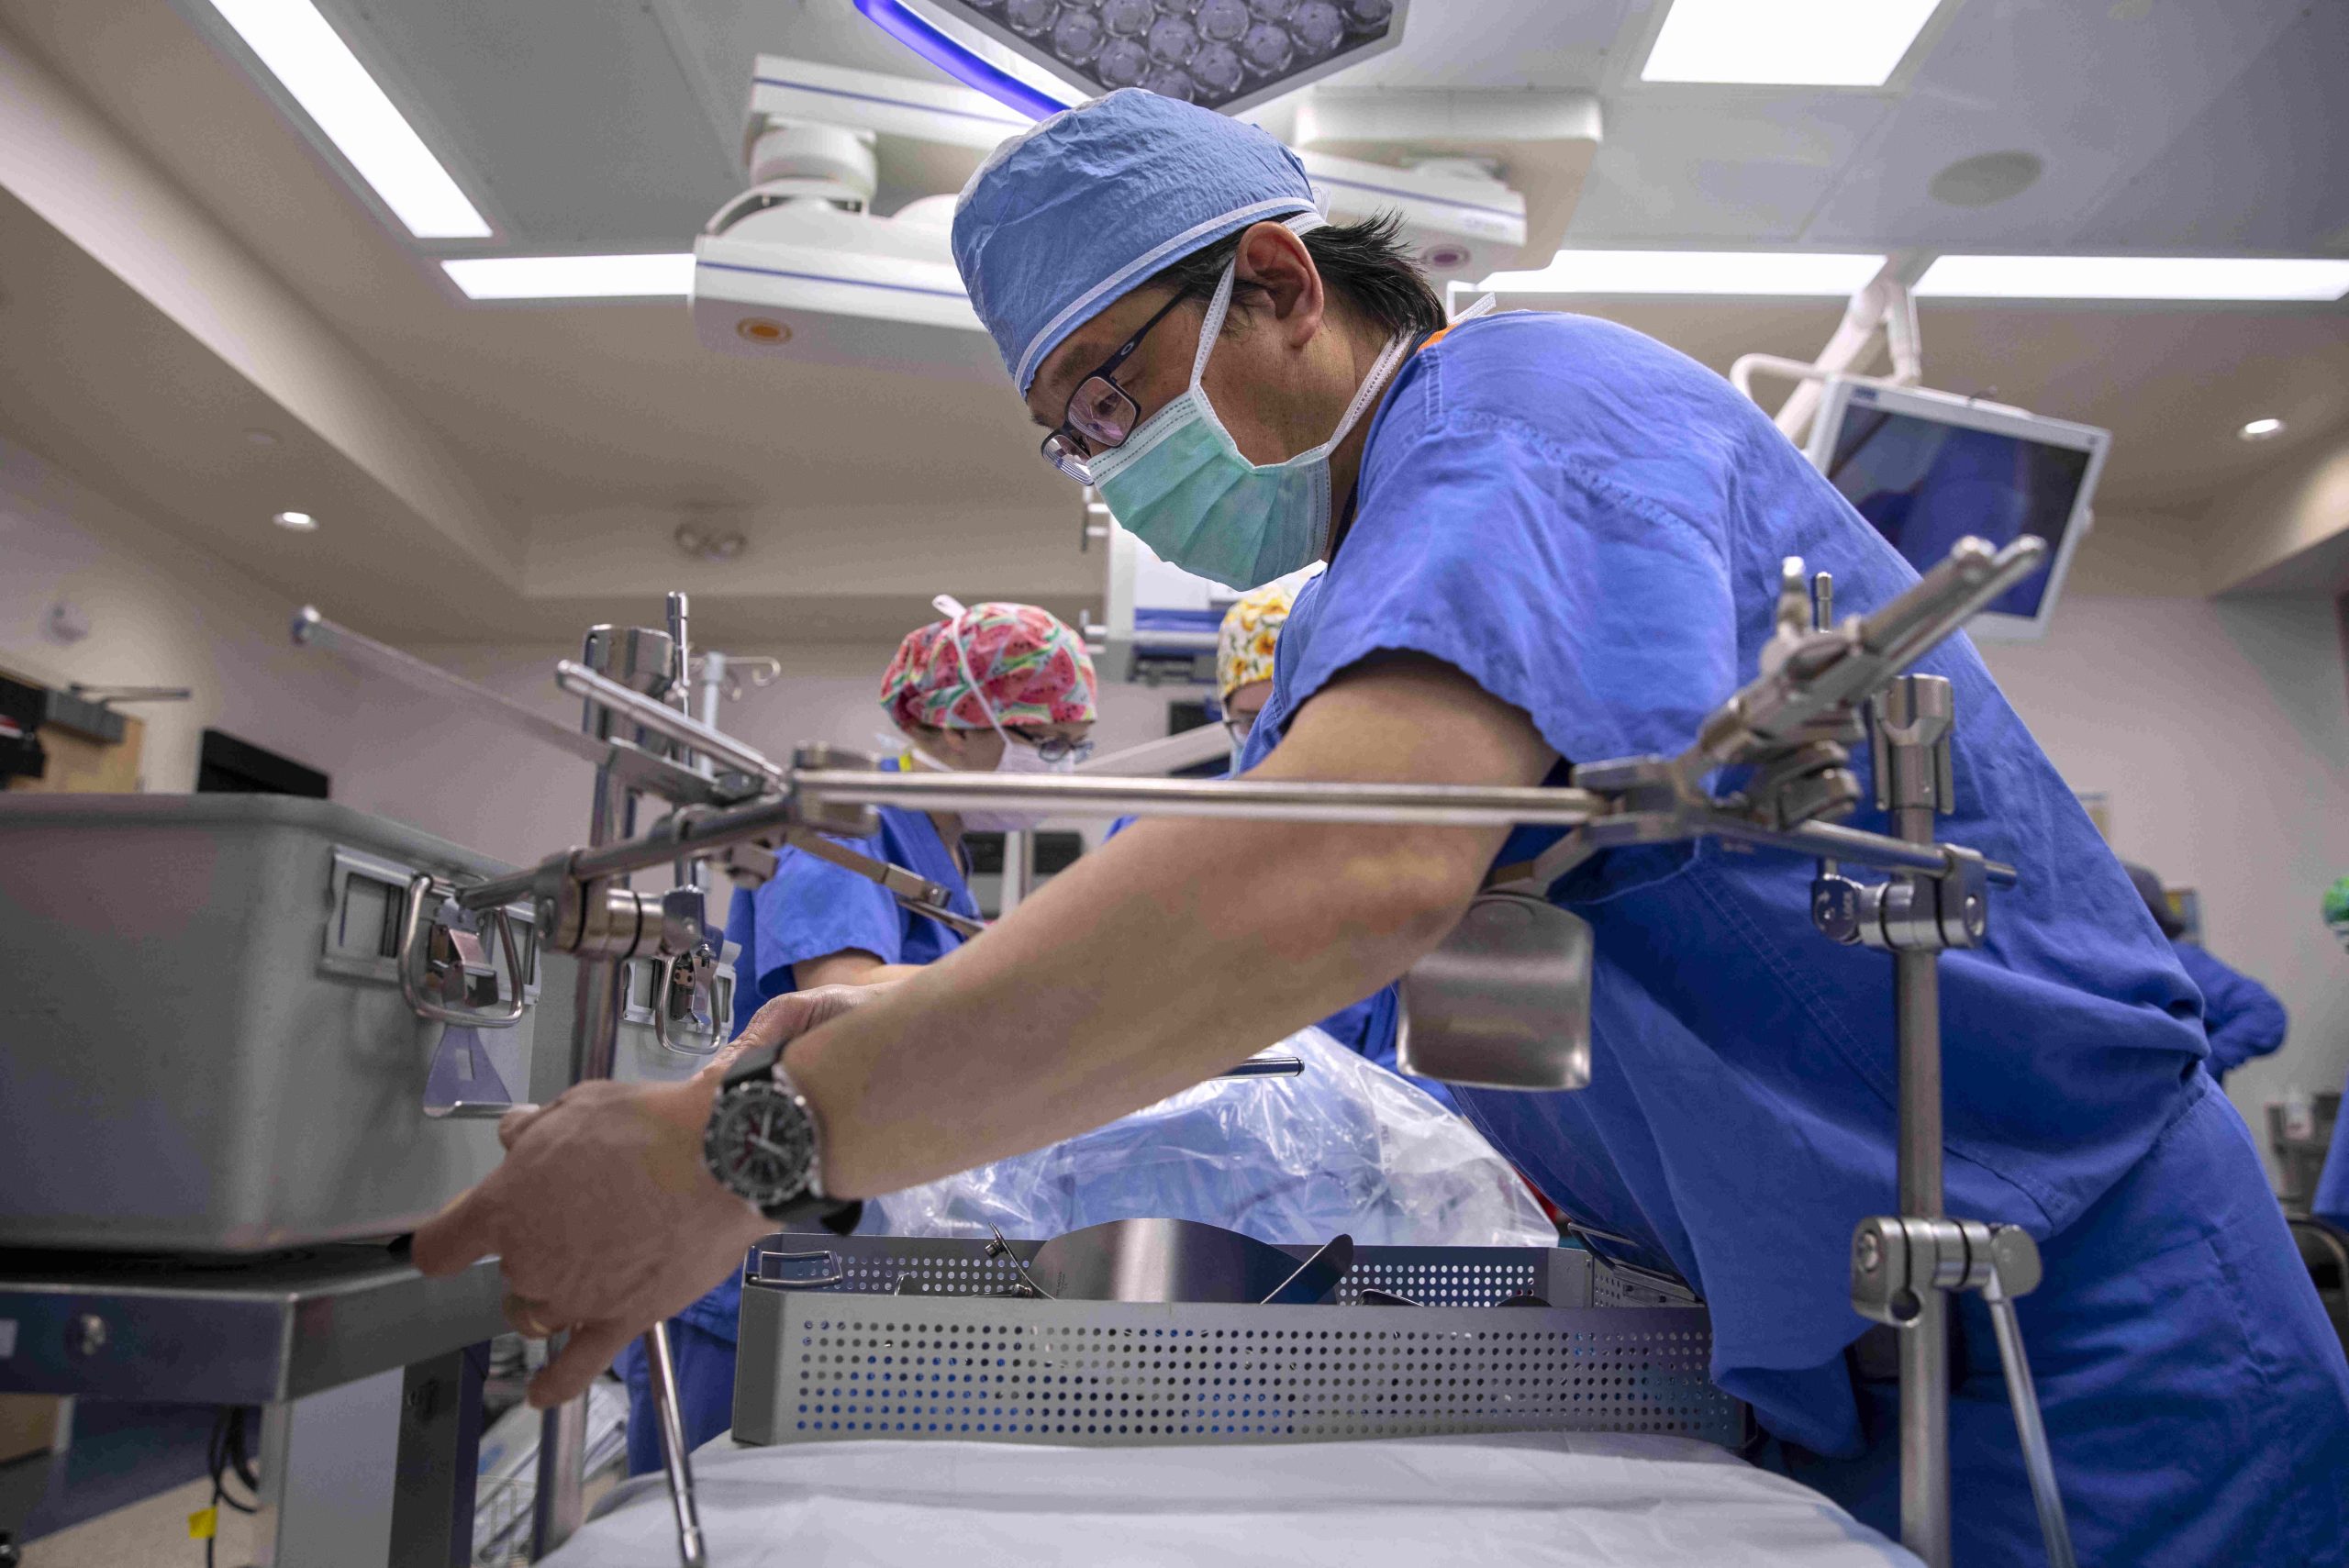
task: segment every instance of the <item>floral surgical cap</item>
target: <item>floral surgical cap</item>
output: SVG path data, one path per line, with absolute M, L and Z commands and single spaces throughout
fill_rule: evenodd
M 930 623 L 906 635 L 885 676 L 880 701 L 896 724 L 933 728 L 989 729 L 988 704 L 1004 727 L 1092 722 L 1096 716 L 1096 677 L 1091 660 L 1075 632 L 1050 612 L 1029 605 L 984 602 L 953 617 Z M 974 678 L 985 701 L 972 688 Z
M 1217 683 L 1219 700 L 1227 701 L 1240 687 L 1274 678 L 1274 660 L 1278 636 L 1289 615 L 1297 593 L 1294 582 L 1277 581 L 1247 593 L 1230 606 L 1221 622 L 1217 658 Z

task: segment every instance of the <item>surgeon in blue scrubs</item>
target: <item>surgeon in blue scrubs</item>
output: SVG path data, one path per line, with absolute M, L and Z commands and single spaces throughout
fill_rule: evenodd
M 1518 785 L 1564 782 L 1570 763 L 1679 750 L 1758 666 L 1786 556 L 1834 573 L 1840 606 L 1866 612 L 1912 584 L 1914 573 L 1754 408 L 1709 371 L 1630 329 L 1564 314 L 1499 314 L 1451 326 L 1389 225 L 1326 226 L 1297 159 L 1260 129 L 1159 95 L 1122 91 L 1049 119 L 996 150 L 962 195 L 952 237 L 958 267 L 1056 468 L 1086 483 L 1165 560 L 1239 587 L 1330 562 L 1285 628 L 1277 683 L 1242 757 L 1252 778 Z M 2239 1118 L 2205 1072 L 2199 996 L 2068 789 L 1962 637 L 1923 662 L 1955 685 L 1957 799 L 1942 832 L 2022 872 L 1995 900 L 1987 944 L 1941 962 L 1950 1212 L 2025 1226 L 2041 1242 L 2047 1277 L 2019 1307 L 2080 1560 L 2125 1564 L 2340 1563 L 2349 1552 L 2349 1373 Z M 1777 1464 L 1886 1529 L 1897 1529 L 1898 1390 L 1848 1353 L 1868 1326 L 1848 1305 L 1852 1227 L 1896 1201 L 1892 963 L 1819 937 L 1809 917 L 1809 863 L 1699 843 L 1610 851 L 1548 889 L 1594 930 L 1593 1084 L 1571 1095 L 1460 1091 L 1465 1111 L 1563 1208 L 1667 1257 L 1710 1304 L 1715 1379 L 1753 1406 Z M 1150 1103 L 1394 979 L 1451 930 L 1486 874 L 1539 837 L 1491 829 L 1156 818 L 1141 821 L 960 951 L 896 984 L 777 997 L 744 1038 L 774 1043 L 820 1135 L 823 1193 L 870 1196 L 1058 1139 Z M 517 1124 L 501 1169 L 416 1238 L 418 1263 L 438 1272 L 498 1251 L 519 1312 L 579 1336 L 532 1389 L 541 1402 L 574 1392 L 627 1335 L 719 1277 L 763 1220 L 719 1181 L 662 1180 L 695 1162 L 713 1089 L 700 1084 L 588 1087 Z M 1987 1315 L 1975 1296 L 1959 1305 L 1952 1421 L 1956 1561 L 1969 1568 L 2043 1560 Z
M 880 701 L 908 749 L 885 766 L 923 765 L 968 771 L 1063 772 L 1087 751 L 1096 714 L 1096 676 L 1080 638 L 1052 613 L 1032 606 L 988 603 L 964 608 L 941 601 L 953 614 L 907 634 L 884 677 Z M 960 947 L 964 939 L 949 926 L 903 908 L 877 884 L 839 866 L 785 848 L 772 880 L 735 893 L 726 937 L 739 946 L 735 1026 L 738 1034 L 765 1000 L 822 984 L 872 985 L 903 976 Z M 731 1275 L 670 1321 L 687 1445 L 696 1448 L 729 1426 L 740 1299 L 740 1277 Z M 884 806 L 877 836 L 842 841 L 859 853 L 909 870 L 951 890 L 950 908 L 975 921 L 981 914 L 968 885 L 963 832 L 1030 828 L 1032 820 L 1003 815 L 930 813 Z M 618 1362 L 631 1392 L 628 1465 L 632 1475 L 660 1468 L 661 1455 L 642 1347 L 632 1342 Z
M 2163 936 L 2170 941 L 2180 964 L 2203 997 L 2202 1019 L 2210 1047 L 2205 1068 L 2218 1081 L 2247 1061 L 2275 1052 L 2286 1042 L 2289 1018 L 2281 1002 L 2260 982 L 2223 962 L 2197 941 L 2186 940 L 2186 926 L 2171 906 L 2158 875 L 2146 866 L 2124 862 L 2124 868 Z

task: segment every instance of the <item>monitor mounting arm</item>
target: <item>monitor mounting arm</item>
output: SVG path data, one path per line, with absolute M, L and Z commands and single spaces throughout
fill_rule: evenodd
M 1752 380 L 1757 371 L 1796 381 L 1798 385 L 1773 418 L 1781 431 L 1797 443 L 1820 406 L 1821 383 L 1834 376 L 1893 385 L 1919 385 L 1922 376 L 1922 342 L 1911 290 L 1934 258 L 1930 252 L 1913 251 L 1889 256 L 1875 277 L 1852 296 L 1841 323 L 1815 361 L 1805 361 L 1763 353 L 1746 353 L 1732 364 L 1730 380 L 1741 394 L 1755 400 Z M 1866 378 L 1853 373 L 1872 354 L 1879 329 L 1885 335 L 1894 371 L 1888 378 Z

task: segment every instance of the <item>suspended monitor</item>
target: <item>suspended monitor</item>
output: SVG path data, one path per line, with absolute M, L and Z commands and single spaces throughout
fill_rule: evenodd
M 1957 540 L 1971 534 L 2001 547 L 2025 533 L 2048 542 L 2050 565 L 1993 601 L 1967 628 L 1977 638 L 2029 638 L 2044 631 L 2074 552 L 2091 526 L 2090 504 L 2111 438 L 2105 429 L 2038 417 L 2019 409 L 1912 388 L 1878 386 L 1831 377 L 1813 428 L 1807 457 L 1920 572 L 1944 558 Z

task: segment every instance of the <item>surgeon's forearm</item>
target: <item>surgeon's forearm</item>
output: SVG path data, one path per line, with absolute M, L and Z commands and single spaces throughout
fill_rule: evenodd
M 829 984 L 868 986 L 889 984 L 918 973 L 921 965 L 885 962 L 874 954 L 852 948 L 792 965 L 793 989 L 804 991 Z
M 869 1195 L 936 1177 L 1083 1131 L 1188 1086 L 1384 984 L 1444 936 L 1476 887 L 1502 837 L 1501 831 L 1191 820 L 1144 821 L 1056 879 L 985 937 L 792 1045 L 788 1060 L 827 1130 L 827 1186 L 840 1195 Z M 1260 776 L 1537 783 L 1552 759 L 1524 719 L 1442 666 L 1409 665 L 1370 671 L 1318 696 Z

